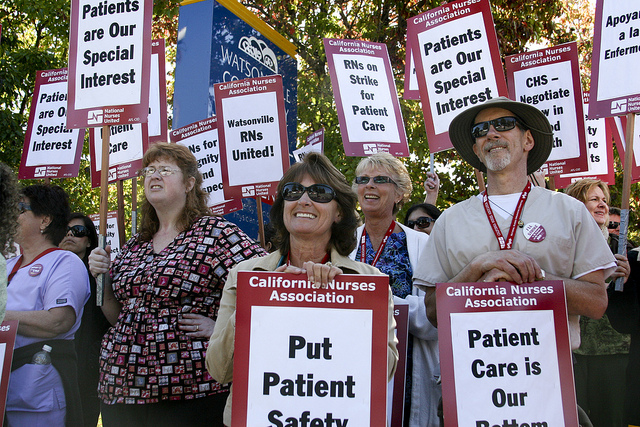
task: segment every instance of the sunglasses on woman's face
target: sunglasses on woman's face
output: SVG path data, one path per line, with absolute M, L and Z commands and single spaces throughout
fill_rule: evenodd
M 420 217 L 415 220 L 411 220 L 407 221 L 407 226 L 412 229 L 415 229 L 416 224 L 420 229 L 428 228 L 429 227 L 431 223 L 435 223 L 436 220 L 429 217 Z
M 619 228 L 620 224 L 620 222 L 618 222 L 610 221 L 607 228 L 610 229 L 615 229 Z
M 282 187 L 282 196 L 285 201 L 298 201 L 306 191 L 310 199 L 314 202 L 323 203 L 327 203 L 334 199 L 335 195 L 335 191 L 329 185 L 321 184 L 314 184 L 307 187 L 304 186 L 299 183 L 289 182 Z
M 373 180 L 373 183 L 377 184 L 381 184 L 390 183 L 396 184 L 393 180 L 393 179 L 387 176 L 377 176 L 373 177 L 365 176 L 357 176 L 355 179 L 355 183 L 360 185 L 364 184 L 368 184 L 370 180 Z
M 88 230 L 85 226 L 81 225 L 73 225 L 75 226 L 71 226 L 67 227 L 67 233 L 71 232 L 72 236 L 75 237 L 86 237 L 90 234 Z
M 519 122 L 516 117 L 509 116 L 507 117 L 503 117 L 492 120 L 481 122 L 473 125 L 471 133 L 474 138 L 479 138 L 487 135 L 490 129 L 490 126 L 493 126 L 496 131 L 501 132 L 512 130 Z

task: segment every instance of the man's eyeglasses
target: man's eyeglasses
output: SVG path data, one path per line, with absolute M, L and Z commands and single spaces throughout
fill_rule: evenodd
M 26 212 L 26 211 L 30 211 L 32 210 L 30 205 L 28 203 L 20 201 L 18 204 L 19 213 L 22 214 Z
M 306 191 L 310 199 L 314 202 L 323 203 L 327 203 L 334 199 L 336 195 L 334 189 L 328 185 L 322 184 L 314 184 L 307 187 L 295 182 L 289 182 L 284 185 L 282 189 L 282 196 L 285 201 L 298 201 Z
M 165 177 L 182 170 L 178 168 L 175 169 L 168 166 L 161 166 L 157 168 L 153 166 L 149 166 L 144 168 L 139 171 L 139 176 L 150 177 L 157 171 L 161 176 Z
M 387 176 L 377 176 L 370 178 L 372 177 L 364 176 L 357 176 L 355 179 L 355 183 L 360 185 L 364 184 L 368 184 L 371 179 L 374 181 L 372 182 L 376 184 L 380 184 L 391 183 L 396 184 L 394 180 Z
M 89 230 L 83 225 L 73 225 L 75 226 L 71 226 L 67 227 L 67 233 L 71 232 L 72 236 L 75 237 L 87 237 L 89 234 Z
M 429 227 L 431 223 L 435 223 L 436 221 L 435 219 L 428 217 L 420 217 L 415 220 L 408 220 L 406 225 L 410 228 L 414 230 L 416 225 L 421 229 L 427 228 Z
M 508 116 L 495 119 L 474 124 L 472 128 L 471 133 L 474 138 L 479 138 L 487 135 L 490 129 L 490 126 L 493 126 L 496 131 L 500 132 L 504 132 L 513 129 L 520 122 L 516 117 Z
M 610 221 L 607 228 L 610 229 L 615 229 L 619 228 L 620 224 L 620 222 L 618 222 Z

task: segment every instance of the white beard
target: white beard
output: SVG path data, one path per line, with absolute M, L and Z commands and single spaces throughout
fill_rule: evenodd
M 484 162 L 487 169 L 496 172 L 501 171 L 507 167 L 511 162 L 511 154 L 509 150 L 505 148 L 506 149 L 499 150 L 499 152 L 494 155 L 490 153 L 484 158 Z

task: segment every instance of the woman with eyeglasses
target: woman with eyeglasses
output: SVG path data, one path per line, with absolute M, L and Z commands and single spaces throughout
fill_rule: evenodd
M 89 274 L 91 294 L 85 306 L 80 327 L 75 336 L 75 344 L 78 357 L 78 382 L 83 411 L 83 426 L 97 426 L 100 410 L 100 401 L 97 394 L 99 375 L 99 357 L 102 338 L 109 328 L 110 324 L 102 312 L 101 308 L 96 305 L 96 282 L 93 276 Z M 92 250 L 98 246 L 98 237 L 94 223 L 89 217 L 76 211 L 69 218 L 66 235 L 59 245 L 60 248 L 74 253 L 83 261 L 88 272 L 88 257 Z
M 395 301 L 409 303 L 409 333 L 404 420 L 406 426 L 438 426 L 437 407 L 441 394 L 439 382 L 440 371 L 437 336 L 437 331 L 426 318 L 426 309 L 424 303 L 424 292 L 413 286 L 413 271 L 426 245 L 428 235 L 414 230 L 396 221 L 396 215 L 404 203 L 409 199 L 412 189 L 410 177 L 403 162 L 387 153 L 377 153 L 360 161 L 356 169 L 356 177 L 353 185 L 364 217 L 364 224 L 357 229 L 357 245 L 350 255 L 352 259 L 372 265 L 388 275 Z
M 202 178 L 196 159 L 187 147 L 178 144 L 156 143 L 149 148 L 143 158 L 144 195 L 139 232 L 129 240 L 111 264 L 108 249 L 96 248 L 89 257 L 90 271 L 95 275 L 107 272 L 103 311 L 113 326 L 103 340 L 100 357 L 100 381 L 98 393 L 101 400 L 102 421 L 104 426 L 221 426 L 228 386 L 215 381 L 205 370 L 204 360 L 209 338 L 218 315 L 221 294 L 230 268 L 240 261 L 265 254 L 263 249 L 236 226 L 219 217 L 211 216 L 206 203 L 207 195 L 201 188 Z
M 423 233 L 430 234 L 434 224 L 442 212 L 434 205 L 426 203 L 420 203 L 410 207 L 405 214 L 405 219 L 404 224 L 410 228 Z
M 224 289 L 219 316 L 207 352 L 207 368 L 213 377 L 223 384 L 233 380 L 233 367 L 237 274 L 238 270 L 304 273 L 318 286 L 328 283 L 337 273 L 379 275 L 379 270 L 363 263 L 353 261 L 347 256 L 355 246 L 355 231 L 358 219 L 355 211 L 357 199 L 343 175 L 335 168 L 325 156 L 317 153 L 309 153 L 302 162 L 294 165 L 286 172 L 277 187 L 277 194 L 270 213 L 271 223 L 275 229 L 277 250 L 266 257 L 243 262 L 231 271 Z M 393 377 L 398 357 L 394 330 L 393 303 L 389 292 L 387 371 L 389 380 Z M 231 404 L 232 398 L 230 394 L 225 411 L 225 425 L 231 426 Z
M 605 314 L 601 319 L 595 320 L 584 316 L 580 318 L 581 338 L 581 346 L 574 351 L 576 362 L 574 366 L 576 393 L 578 404 L 588 415 L 594 426 L 615 426 L 628 425 L 623 419 L 623 413 L 625 372 L 629 358 L 630 336 L 619 333 L 613 328 L 609 318 L 616 315 L 615 311 L 621 299 L 626 297 L 623 293 L 614 291 L 614 280 L 622 276 L 625 288 L 635 288 L 635 284 L 630 283 L 631 267 L 626 256 L 617 254 L 617 238 L 609 243 L 616 243 L 610 247 L 617 259 L 618 267 L 611 276 L 608 289 L 609 305 Z M 567 187 L 565 193 L 583 202 L 601 229 L 605 238 L 609 237 L 607 226 L 609 222 L 609 200 L 610 196 L 608 186 L 603 181 L 595 179 L 581 179 Z
M 73 253 L 59 249 L 58 245 L 65 235 L 69 213 L 68 195 L 59 187 L 46 185 L 33 185 L 24 187 L 19 204 L 18 231 L 15 239 L 21 249 L 21 254 L 7 262 L 8 284 L 8 296 L 5 320 L 19 320 L 19 325 L 14 350 L 6 407 L 6 418 L 9 426 L 45 425 L 58 426 L 82 426 L 82 412 L 78 387 L 77 364 L 74 337 L 80 325 L 84 306 L 88 299 L 90 291 L 88 274 L 82 261 Z M 33 357 L 46 346 L 50 349 L 51 362 L 46 364 L 36 364 Z

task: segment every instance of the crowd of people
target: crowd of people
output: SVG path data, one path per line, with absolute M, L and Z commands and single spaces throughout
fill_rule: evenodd
M 610 207 L 609 187 L 600 180 L 586 179 L 575 182 L 564 193 L 544 189 L 544 178 L 535 174 L 550 156 L 553 128 L 536 107 L 499 97 L 463 111 L 452 122 L 448 133 L 456 150 L 465 161 L 486 174 L 486 190 L 442 212 L 436 207 L 440 180 L 430 171 L 424 183 L 425 199 L 407 209 L 402 222 L 396 219 L 414 188 L 404 163 L 387 153 L 376 153 L 359 161 L 352 184 L 324 155 L 313 152 L 287 170 L 279 184 L 262 245 L 233 224 L 209 212 L 196 157 L 183 145 L 162 143 L 152 145 L 143 157 L 144 199 L 139 230 L 112 260 L 110 247 L 100 248 L 94 223 L 84 213 L 71 213 L 67 194 L 56 185 L 30 185 L 20 188 L 11 170 L 0 163 L 0 318 L 19 321 L 7 398 L 5 421 L 7 426 L 95 426 L 101 416 L 103 426 L 231 426 L 238 272 L 242 270 L 302 274 L 317 287 L 323 287 L 340 274 L 388 275 L 389 281 L 387 324 L 387 377 L 391 381 L 399 359 L 393 307 L 401 302 L 409 307 L 404 406 L 404 426 L 435 427 L 443 423 L 435 284 L 442 282 L 485 282 L 508 281 L 520 284 L 544 280 L 563 280 L 565 287 L 580 425 L 623 426 L 640 424 L 640 308 L 638 286 L 637 251 L 629 244 L 625 255 L 618 254 L 620 211 Z M 96 307 L 96 276 L 104 277 L 104 303 Z M 624 285 L 621 293 L 612 285 L 619 277 Z M 545 233 L 528 233 L 526 223 Z

